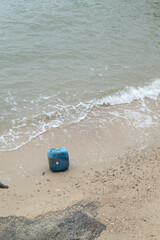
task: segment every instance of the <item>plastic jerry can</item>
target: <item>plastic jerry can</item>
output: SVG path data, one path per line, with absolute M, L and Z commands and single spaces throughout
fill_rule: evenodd
M 69 165 L 69 157 L 68 152 L 66 148 L 53 148 L 49 150 L 48 153 L 49 166 L 51 170 L 56 172 L 59 171 L 63 171 L 68 169 Z

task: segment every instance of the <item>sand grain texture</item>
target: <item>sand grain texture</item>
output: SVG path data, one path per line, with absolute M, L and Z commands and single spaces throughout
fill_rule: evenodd
M 114 162 L 103 163 L 93 167 L 87 166 L 86 168 L 78 169 L 70 167 L 68 171 L 61 173 L 53 173 L 48 170 L 37 175 L 31 176 L 25 176 L 23 181 L 17 185 L 13 182 L 9 189 L 0 189 L 0 200 L 1 217 L 7 217 L 11 215 L 22 216 L 32 219 L 39 215 L 47 214 L 47 212 L 60 212 L 82 200 L 86 203 L 93 201 L 99 203 L 97 211 L 97 216 L 94 216 L 94 220 L 107 227 L 102 232 L 99 237 L 96 234 L 97 240 L 114 240 L 123 239 L 131 240 L 142 239 L 146 240 L 153 239 L 159 239 L 160 233 L 160 188 L 159 184 L 160 174 L 160 143 L 157 136 L 154 142 L 142 151 L 136 152 L 136 149 L 128 149 L 128 152 L 122 157 L 117 157 Z M 83 239 L 91 239 L 87 237 Z

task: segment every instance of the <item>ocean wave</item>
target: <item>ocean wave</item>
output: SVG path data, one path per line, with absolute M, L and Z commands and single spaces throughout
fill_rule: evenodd
M 143 101 L 146 98 L 156 100 L 160 94 L 160 79 L 157 78 L 157 79 L 152 80 L 152 82 L 146 86 L 142 87 L 136 87 L 138 88 L 132 87 L 127 87 L 123 90 L 119 91 L 112 95 L 107 96 L 101 99 L 95 99 L 90 102 L 92 106 L 101 106 L 116 105 L 130 103 L 134 101 L 135 100 L 139 100 Z

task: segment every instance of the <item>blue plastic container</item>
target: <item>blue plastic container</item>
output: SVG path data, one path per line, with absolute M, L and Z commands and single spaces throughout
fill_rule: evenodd
M 69 157 L 68 152 L 66 148 L 53 148 L 48 151 L 48 154 L 49 166 L 52 171 L 63 171 L 68 169 L 69 165 Z

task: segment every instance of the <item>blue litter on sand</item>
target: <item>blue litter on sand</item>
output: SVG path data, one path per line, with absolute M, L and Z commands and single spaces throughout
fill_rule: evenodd
M 68 169 L 69 165 L 69 157 L 68 152 L 66 148 L 53 148 L 48 151 L 48 154 L 49 166 L 52 171 L 63 171 Z

